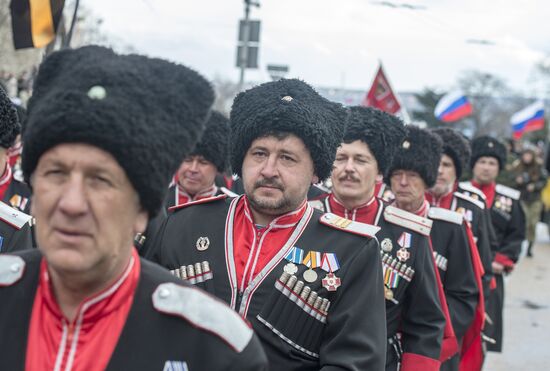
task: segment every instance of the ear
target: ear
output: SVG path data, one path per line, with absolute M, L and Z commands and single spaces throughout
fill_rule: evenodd
M 140 233 L 144 233 L 146 229 L 148 222 L 149 219 L 148 212 L 144 210 L 141 210 L 136 216 L 134 224 L 134 234 Z M 32 203 L 31 206 L 32 208 Z
M 319 183 L 319 178 L 318 176 L 314 174 L 312 178 L 312 184 L 316 184 Z

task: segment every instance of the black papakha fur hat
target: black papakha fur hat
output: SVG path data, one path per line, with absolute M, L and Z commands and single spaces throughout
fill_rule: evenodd
M 436 181 L 441 157 L 443 144 L 440 138 L 429 131 L 413 125 L 406 125 L 406 135 L 402 142 L 398 147 L 388 173 L 388 181 L 392 174 L 396 170 L 409 170 L 417 172 L 424 181 L 427 187 L 430 188 L 434 186 Z
M 505 146 L 500 141 L 493 137 L 489 136 L 480 136 L 472 140 L 471 147 L 471 158 L 470 165 L 472 169 L 475 164 L 480 157 L 493 157 L 497 159 L 499 163 L 499 170 L 502 170 L 506 164 L 507 156 L 507 151 Z
M 229 163 L 230 135 L 229 120 L 223 115 L 216 111 L 212 111 L 211 115 L 206 124 L 205 129 L 199 142 L 190 155 L 200 155 L 215 165 L 218 171 L 223 173 L 228 169 Z
M 21 129 L 18 117 L 17 109 L 4 90 L 0 86 L 0 147 L 7 149 L 13 145 L 15 140 Z
M 380 174 L 385 175 L 395 152 L 405 136 L 405 129 L 404 124 L 400 119 L 395 116 L 371 107 L 355 106 L 350 108 L 350 114 L 347 123 L 346 131 L 344 135 L 344 143 L 350 143 L 359 139 L 367 144 L 370 150 L 376 159 Z
M 294 134 L 302 140 L 309 151 L 313 161 L 315 173 L 321 181 L 328 178 L 331 172 L 337 148 L 342 141 L 346 118 L 346 111 L 343 107 L 320 96 L 314 89 L 304 82 L 297 79 L 282 79 L 278 81 L 265 83 L 241 93 L 235 98 L 230 115 L 232 153 L 231 158 L 232 169 L 237 175 L 242 176 L 242 165 L 245 155 L 253 141 L 258 138 L 274 132 L 286 132 Z
M 461 177 L 464 169 L 468 166 L 470 160 L 471 152 L 470 146 L 467 140 L 458 132 L 450 128 L 437 128 L 432 130 L 432 132 L 439 136 L 443 142 L 443 153 L 449 156 L 453 161 L 455 168 L 457 180 Z
M 89 46 L 76 49 L 68 49 L 51 54 L 42 64 L 34 84 L 34 92 L 29 102 L 26 130 L 23 139 L 22 170 L 28 183 L 42 154 L 60 143 L 83 143 L 95 146 L 111 154 L 123 169 L 139 196 L 142 207 L 153 217 L 160 208 L 171 178 L 183 159 L 193 148 L 200 135 L 209 116 L 214 94 L 212 87 L 200 74 L 186 67 L 163 60 L 136 55 L 119 55 L 107 48 L 96 46 Z

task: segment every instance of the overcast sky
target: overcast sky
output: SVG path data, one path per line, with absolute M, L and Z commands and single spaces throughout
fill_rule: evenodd
M 476 69 L 502 76 L 512 87 L 530 95 L 536 95 L 537 83 L 533 81 L 533 68 L 535 63 L 550 53 L 550 2 L 543 0 L 395 0 L 395 4 L 407 3 L 420 8 L 415 10 L 382 6 L 380 1 L 358 0 L 260 0 L 261 7 L 252 9 L 251 18 L 261 20 L 260 70 L 247 70 L 246 80 L 261 82 L 270 80 L 265 67 L 270 63 L 290 65 L 290 77 L 299 77 L 316 86 L 341 87 L 367 90 L 371 83 L 379 60 L 382 61 L 391 83 L 397 91 L 417 91 L 427 86 L 443 89 L 452 88 L 460 72 L 469 69 Z M 237 81 L 239 76 L 235 61 L 238 20 L 243 16 L 243 0 L 81 0 L 82 4 L 103 20 L 102 31 L 133 46 L 140 52 L 180 62 L 193 67 L 208 77 L 219 76 Z M 470 44 L 466 40 L 487 40 L 490 45 Z

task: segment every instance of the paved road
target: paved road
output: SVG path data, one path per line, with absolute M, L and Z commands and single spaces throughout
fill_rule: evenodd
M 505 320 L 503 353 L 489 353 L 484 367 L 484 371 L 543 370 L 550 368 L 550 242 L 546 225 L 539 224 L 537 231 L 538 238 L 533 258 L 522 258 L 513 273 L 507 279 L 505 295 Z

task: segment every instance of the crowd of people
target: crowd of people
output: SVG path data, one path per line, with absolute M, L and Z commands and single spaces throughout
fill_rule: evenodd
M 346 107 L 323 98 L 309 84 L 297 79 L 284 79 L 259 85 L 236 95 L 229 119 L 211 109 L 215 95 L 208 80 L 185 66 L 137 55 L 119 55 L 104 47 L 89 46 L 54 53 L 41 64 L 26 111 L 17 111 L 6 93 L 0 90 L 0 182 L 0 278 L 0 327 L 0 368 L 35 370 L 389 370 L 482 370 L 486 351 L 502 351 L 505 276 L 511 274 L 520 257 L 523 240 L 529 241 L 528 255 L 532 255 L 536 223 L 542 211 L 541 192 L 546 185 L 546 171 L 533 149 L 526 147 L 518 159 L 509 163 L 506 145 L 490 135 L 469 140 L 450 128 L 422 129 L 371 107 Z M 497 177 L 506 173 L 513 184 L 497 184 Z M 13 148 L 22 126 L 21 144 Z

